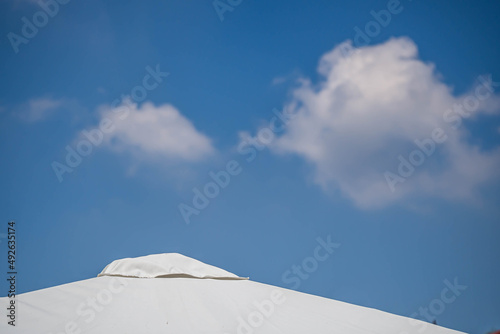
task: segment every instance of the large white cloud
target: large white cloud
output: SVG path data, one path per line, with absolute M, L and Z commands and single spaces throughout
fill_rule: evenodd
M 396 38 L 379 45 L 359 48 L 349 56 L 345 57 L 346 44 L 335 48 L 321 57 L 318 70 L 322 78 L 317 85 L 304 78 L 299 86 L 293 90 L 291 101 L 284 107 L 293 110 L 295 116 L 289 123 L 285 132 L 269 146 L 277 153 L 292 153 L 301 156 L 311 164 L 315 182 L 328 191 L 339 191 L 361 207 L 368 208 L 384 206 L 407 197 L 434 196 L 472 200 L 481 185 L 497 176 L 500 165 L 500 153 L 498 149 L 485 151 L 468 143 L 468 133 L 463 123 L 464 118 L 472 118 L 481 113 L 499 111 L 499 97 L 491 93 L 499 85 L 489 82 L 485 76 L 469 93 L 462 96 L 454 96 L 451 88 L 441 82 L 432 65 L 419 60 L 416 44 L 406 38 Z M 402 174 L 397 173 L 401 157 L 408 161 L 412 152 L 419 148 L 414 141 L 429 141 L 434 130 L 435 137 L 445 141 L 441 143 L 434 142 L 436 152 L 424 156 L 424 162 L 411 172 L 402 167 Z M 422 153 L 414 153 L 412 162 L 421 162 Z
M 122 105 L 115 107 L 102 107 L 100 111 L 101 119 L 101 125 L 107 122 L 106 127 L 110 129 L 104 137 L 104 145 L 116 151 L 127 151 L 142 158 L 146 157 L 155 158 L 166 158 L 170 161 L 195 161 L 200 160 L 214 153 L 214 149 L 209 138 L 197 130 L 192 123 L 177 110 L 173 105 L 167 104 L 156 106 L 149 102 L 139 105 L 126 101 Z

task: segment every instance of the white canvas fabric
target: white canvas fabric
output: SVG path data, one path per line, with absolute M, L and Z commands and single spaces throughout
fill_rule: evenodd
M 98 277 L 19 295 L 17 299 L 18 316 L 15 327 L 9 326 L 5 320 L 0 323 L 0 333 L 41 334 L 138 334 L 174 333 L 179 334 L 321 334 L 458 334 L 459 332 L 434 325 L 372 309 L 242 279 L 237 279 L 223 270 L 179 257 L 162 254 L 151 257 L 124 260 L 120 263 L 108 265 Z M 168 276 L 151 278 L 171 267 L 178 268 L 182 273 L 193 277 Z M 9 298 L 0 298 L 0 305 L 5 311 Z M 136 267 L 140 268 L 139 277 L 133 275 Z M 201 276 L 211 276 L 215 274 L 217 278 L 194 278 Z M 165 264 L 166 268 L 157 268 L 158 263 Z M 169 263 L 170 258 L 182 263 Z M 139 278 L 142 274 L 149 278 Z

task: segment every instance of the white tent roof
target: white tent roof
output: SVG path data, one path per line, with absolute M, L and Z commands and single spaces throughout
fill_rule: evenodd
M 6 319 L 0 322 L 0 333 L 43 334 L 122 334 L 129 333 L 222 334 L 226 333 L 249 334 L 257 333 L 268 334 L 274 333 L 291 334 L 419 334 L 423 333 L 438 334 L 453 334 L 458 332 L 416 320 L 376 310 L 251 281 L 228 272 L 178 254 L 161 254 L 131 259 L 123 259 L 112 262 L 95 278 L 22 294 L 16 297 L 17 318 L 15 327 L 8 325 Z M 8 307 L 9 297 L 0 298 L 1 309 Z

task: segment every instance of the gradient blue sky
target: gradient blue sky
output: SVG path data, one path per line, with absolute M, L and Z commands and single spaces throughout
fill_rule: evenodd
M 15 219 L 18 227 L 18 290 L 25 292 L 93 277 L 114 259 L 175 251 L 263 283 L 291 288 L 282 278 L 284 272 L 313 254 L 317 238 L 330 236 L 342 246 L 298 287 L 300 291 L 409 316 L 439 297 L 445 281 L 456 279 L 468 288 L 436 318 L 439 325 L 477 334 L 500 328 L 500 242 L 498 169 L 500 138 L 498 93 L 455 133 L 449 151 L 438 149 L 393 198 L 365 192 L 373 182 L 385 182 L 381 170 L 397 168 L 397 154 L 407 155 L 415 146 L 410 142 L 432 132 L 434 123 L 421 121 L 438 114 L 449 99 L 465 96 L 474 88 L 480 75 L 490 75 L 494 82 L 500 81 L 500 51 L 498 44 L 500 5 L 497 1 L 401 1 L 401 12 L 368 43 L 375 48 L 361 48 L 359 59 L 344 65 L 328 63 L 336 69 L 349 71 L 364 59 L 371 59 L 375 73 L 392 72 L 392 54 L 413 48 L 419 51 L 410 56 L 417 71 L 400 71 L 420 84 L 417 98 L 408 102 L 422 109 L 410 108 L 403 98 L 391 104 L 403 126 L 414 123 L 418 135 L 393 132 L 392 118 L 380 108 L 370 107 L 374 100 L 357 98 L 342 90 L 327 91 L 328 82 L 352 79 L 324 78 L 317 70 L 320 59 L 338 45 L 355 37 L 355 27 L 363 28 L 373 18 L 369 12 L 387 9 L 387 1 L 243 1 L 220 20 L 211 1 L 70 1 L 16 53 L 7 37 L 9 32 L 21 34 L 24 16 L 30 20 L 41 9 L 35 1 L 7 0 L 0 3 L 0 78 L 0 150 L 3 161 L 0 168 L 0 213 L 6 229 L 8 220 Z M 94 128 L 103 116 L 112 113 L 112 102 L 142 82 L 147 66 L 157 66 L 170 75 L 146 96 L 151 105 L 139 104 L 127 121 L 117 124 L 117 129 L 59 183 L 51 165 L 54 161 L 65 162 L 66 146 L 77 144 L 82 130 Z M 267 125 L 275 108 L 280 110 L 296 103 L 300 117 L 250 163 L 237 150 L 239 143 Z M 178 209 L 180 203 L 192 204 L 193 188 L 201 188 L 210 181 L 209 172 L 222 170 L 234 158 L 243 169 L 211 203 L 186 225 Z M 322 91 L 335 102 L 324 109 L 299 109 L 310 101 L 293 95 Z M 359 77 L 358 85 L 373 90 L 379 86 L 379 79 Z M 373 98 L 382 105 L 393 95 L 385 93 Z M 355 102 L 361 105 L 358 115 L 344 105 Z M 339 135 L 339 122 L 346 120 L 349 130 Z M 432 65 L 435 69 L 428 78 L 419 71 Z M 384 145 L 372 148 L 369 142 L 382 137 Z M 150 121 L 145 128 L 135 128 L 134 121 Z M 6 296 L 6 284 L 2 280 L 0 296 Z M 408 92 L 396 85 L 394 95 Z M 395 65 L 409 64 L 395 56 Z M 154 146 L 164 139 L 172 145 Z M 322 101 L 309 96 L 315 107 Z M 0 267 L 6 272 L 6 260 L 1 260 Z M 5 238 L 0 245 L 6 255 Z

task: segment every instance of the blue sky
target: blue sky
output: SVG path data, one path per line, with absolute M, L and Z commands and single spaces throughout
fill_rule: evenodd
M 93 277 L 114 259 L 175 251 L 258 281 L 409 316 L 423 307 L 436 306 L 447 281 L 468 286 L 458 297 L 432 316 L 441 325 L 466 332 L 481 334 L 500 327 L 499 246 L 500 74 L 498 39 L 500 6 L 492 1 L 318 1 L 221 1 L 216 9 L 211 1 L 70 1 L 48 9 L 53 15 L 45 15 L 37 1 L 8 0 L 1 3 L 0 123 L 1 181 L 0 210 L 6 229 L 8 220 L 17 220 L 19 288 L 20 293 Z M 341 246 L 295 287 L 283 275 L 313 255 L 319 239 L 329 238 Z M 67 161 L 68 148 L 90 154 Z M 221 175 L 217 187 L 210 173 Z M 6 241 L 0 237 L 0 246 L 6 253 Z M 39 19 L 36 33 L 29 29 Z M 94 145 L 85 134 L 94 134 Z

